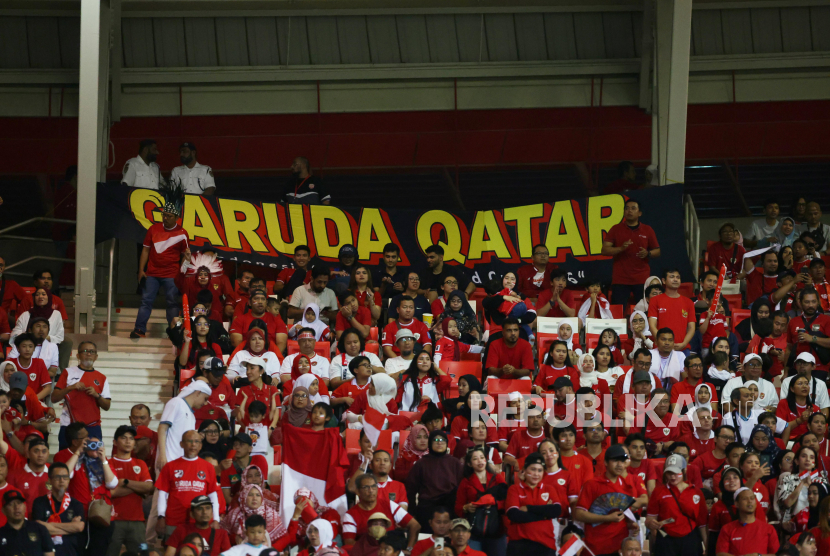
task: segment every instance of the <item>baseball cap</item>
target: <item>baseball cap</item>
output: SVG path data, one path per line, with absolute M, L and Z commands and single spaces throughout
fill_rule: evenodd
M 355 246 L 350 244 L 345 244 L 340 248 L 338 256 L 339 257 L 349 256 L 356 257 L 357 253 Z
M 762 362 L 760 355 L 752 353 L 746 355 L 743 361 L 743 365 L 747 365 L 750 361 L 758 359 L 759 363 Z
M 604 461 L 619 460 L 619 459 L 626 460 L 630 458 L 621 445 L 616 444 L 610 446 L 606 451 L 604 459 L 606 460 Z
M 636 384 L 642 382 L 651 382 L 651 377 L 648 371 L 644 371 L 635 371 L 632 378 L 632 384 Z
M 569 387 L 573 388 L 573 383 L 569 378 L 565 377 L 559 377 L 555 379 L 553 386 L 554 390 L 558 390 L 564 387 Z
M 28 384 L 28 378 L 25 373 L 19 371 L 15 371 L 11 376 L 9 380 L 9 386 L 11 390 L 18 389 L 24 391 L 24 393 L 27 388 Z
M 249 296 L 250 300 L 251 299 L 257 295 L 262 295 L 267 298 L 268 297 L 267 293 L 264 289 L 258 288 L 257 289 L 251 290 Z
M 266 364 L 264 360 L 260 357 L 253 357 L 244 363 L 247 365 L 257 365 L 263 368 L 264 369 L 266 368 Z
M 190 506 L 192 510 L 198 507 L 208 505 L 213 505 L 209 497 L 205 495 L 199 495 L 192 500 Z
M 224 363 L 221 359 L 217 357 L 213 357 L 205 360 L 203 364 L 204 370 L 209 371 L 212 376 L 216 377 L 220 377 L 225 375 L 227 369 Z
M 536 453 L 532 453 L 525 458 L 524 467 L 526 469 L 531 465 L 536 464 L 540 464 L 544 469 L 545 463 L 544 457 L 540 454 Z
M 466 519 L 460 518 L 458 518 L 453 520 L 451 525 L 451 529 L 453 529 L 457 527 L 462 527 L 470 532 L 471 528 L 471 527 L 469 523 Z
M 384 514 L 381 512 L 376 512 L 369 516 L 369 517 L 367 521 L 379 520 L 383 520 L 387 522 L 387 523 L 391 523 L 390 519 Z
M 685 458 L 678 454 L 670 454 L 666 459 L 664 469 L 664 473 L 669 472 L 676 474 L 682 473 L 686 469 L 687 465 Z
M 233 437 L 233 442 L 238 442 L 246 444 L 252 447 L 253 442 L 250 436 L 246 433 L 240 432 Z
M 180 149 L 183 148 L 187 147 L 188 148 L 191 150 L 197 150 L 195 146 L 192 142 L 185 142 L 180 145 Z
M 814 364 L 816 363 L 815 357 L 810 353 L 808 352 L 802 352 L 796 357 L 796 361 L 803 361 Z
M 401 328 L 396 332 L 395 339 L 396 343 L 403 339 L 410 339 L 415 340 L 415 336 L 409 329 L 405 328 Z
M 10 490 L 3 495 L 3 506 L 7 505 L 13 501 L 18 501 L 25 502 L 26 498 L 18 491 L 14 490 Z

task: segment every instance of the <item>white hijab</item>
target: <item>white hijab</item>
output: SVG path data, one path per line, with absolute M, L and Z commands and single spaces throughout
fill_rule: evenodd
M 317 376 L 310 372 L 302 375 L 295 381 L 293 388 L 300 386 L 310 389 L 311 385 L 314 380 L 318 380 Z M 310 397 L 310 401 L 312 404 L 322 402 L 329 403 L 329 396 L 322 396 L 319 391 L 319 380 L 318 382 L 318 393 Z
M 702 383 L 697 385 L 694 391 L 694 408 L 695 410 L 702 407 L 714 412 L 711 404 L 714 394 L 713 390 L 707 383 Z M 701 388 L 705 388 L 709 391 L 710 397 L 710 401 L 704 404 L 700 403 L 698 400 L 698 394 Z
M 597 384 L 600 374 L 596 369 L 596 363 L 592 355 L 588 353 L 586 353 L 579 356 L 577 365 L 580 375 L 579 374 L 580 387 L 591 387 Z M 583 364 L 589 357 L 594 364 L 594 370 L 590 372 L 583 371 Z
M 314 547 L 315 550 L 332 546 L 333 542 L 333 529 L 331 523 L 326 520 L 318 518 L 310 523 L 308 527 L 312 526 L 317 529 L 320 542 L 320 544 Z
M 16 366 L 10 361 L 6 361 L 0 364 L 0 390 L 7 392 L 11 391 L 9 383 L 5 381 L 4 376 L 4 372 L 6 367 L 10 365 L 16 370 Z
M 301 321 L 302 327 L 306 327 L 315 330 L 315 337 L 316 341 L 323 341 L 323 334 L 328 327 L 320 318 L 320 307 L 315 303 L 311 301 L 303 310 L 303 317 Z M 314 313 L 316 317 L 314 321 L 310 323 L 306 320 L 306 313 L 308 309 L 311 309 Z
M 370 407 L 385 415 L 390 415 L 391 413 L 387 407 L 387 403 L 395 398 L 397 391 L 395 380 L 382 372 L 372 376 L 372 382 L 374 385 L 375 395 L 367 394 L 367 400 Z
M 558 339 L 567 343 L 567 347 L 569 351 L 573 351 L 573 330 L 571 330 L 571 336 L 566 340 L 563 339 L 560 332 L 562 327 L 566 325 L 570 327 L 570 323 L 566 322 L 562 322 L 559 326 L 557 330 L 558 335 Z

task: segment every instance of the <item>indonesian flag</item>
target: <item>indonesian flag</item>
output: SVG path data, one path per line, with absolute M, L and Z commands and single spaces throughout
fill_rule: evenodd
M 304 487 L 314 494 L 321 506 L 335 509 L 341 516 L 345 514 L 347 507 L 345 492 L 345 472 L 349 464 L 338 428 L 328 428 L 321 431 L 314 431 L 285 424 L 284 428 L 282 452 L 283 456 L 281 493 L 281 513 L 286 523 L 294 512 L 294 495 L 299 489 Z
M 805 471 L 799 474 L 799 478 L 802 480 L 805 478 L 809 477 L 809 478 L 811 482 L 815 482 L 819 477 L 819 472 L 815 470 L 812 474 L 810 471 Z
M 373 448 L 377 446 L 378 440 L 381 432 L 387 424 L 387 416 L 383 414 L 371 407 L 368 407 L 363 416 L 363 429 L 366 435 L 370 439 Z
M 562 545 L 558 552 L 559 556 L 575 556 L 579 550 L 585 546 L 584 542 L 575 534 L 571 536 L 569 541 Z

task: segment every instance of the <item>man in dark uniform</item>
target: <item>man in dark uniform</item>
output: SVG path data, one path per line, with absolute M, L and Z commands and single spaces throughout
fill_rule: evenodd
M 4 494 L 2 510 L 7 519 L 7 524 L 0 528 L 0 552 L 5 556 L 55 556 L 54 545 L 46 527 L 34 521 L 25 520 L 27 508 L 25 498 L 19 491 L 9 491 Z
M 291 165 L 292 177 L 289 182 L 284 193 L 283 200 L 286 204 L 327 205 L 331 204 L 331 196 L 324 192 L 320 179 L 312 174 L 311 167 L 309 161 L 306 157 L 296 157 Z
M 52 536 L 56 556 L 77 556 L 85 524 L 83 519 L 84 513 L 83 505 L 77 500 L 71 498 L 67 492 L 70 480 L 69 470 L 64 463 L 56 462 L 51 465 L 48 472 L 52 488 L 47 495 L 35 499 L 32 510 L 32 521 L 45 523 L 48 534 Z

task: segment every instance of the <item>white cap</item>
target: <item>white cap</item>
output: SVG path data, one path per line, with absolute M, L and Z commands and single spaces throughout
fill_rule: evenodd
M 415 340 L 415 336 L 412 331 L 406 328 L 401 328 L 396 332 L 395 341 L 396 343 L 403 339 L 410 339 Z
M 523 398 L 522 394 L 516 391 L 508 393 L 508 400 L 512 402 L 513 401 L 519 400 L 523 399 Z
M 743 363 L 744 365 L 748 364 L 752 360 L 756 359 L 760 362 L 762 362 L 760 355 L 754 353 L 750 353 L 745 356 Z
M 802 361 L 814 364 L 816 363 L 815 357 L 809 352 L 802 352 L 796 357 L 796 361 Z
M 672 454 L 667 457 L 665 461 L 664 472 L 670 472 L 676 474 L 678 474 L 685 470 L 687 466 L 687 462 L 683 456 L 679 454 Z
M 260 366 L 263 370 L 266 368 L 266 364 L 264 360 L 260 357 L 253 357 L 248 360 L 249 361 L 244 362 L 245 365 L 256 365 Z

